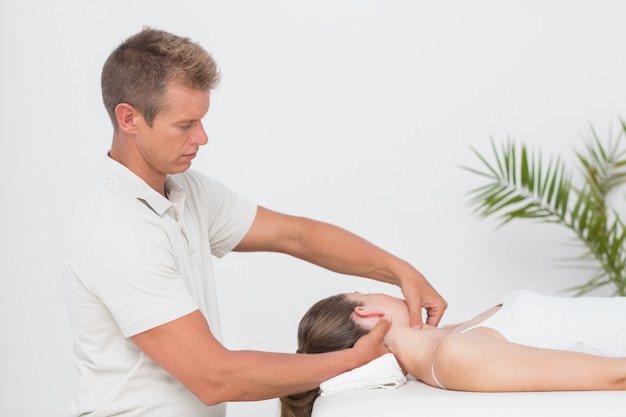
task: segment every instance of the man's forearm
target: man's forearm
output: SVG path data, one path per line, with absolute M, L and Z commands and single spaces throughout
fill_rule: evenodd
M 365 277 L 400 286 L 399 276 L 415 269 L 406 262 L 359 236 L 342 228 L 326 223 L 308 219 L 301 219 L 302 224 L 300 229 L 301 237 L 294 249 L 292 255 L 338 273 Z

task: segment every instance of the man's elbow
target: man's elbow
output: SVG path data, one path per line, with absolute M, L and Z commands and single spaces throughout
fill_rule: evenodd
M 203 381 L 200 389 L 192 389 L 192 391 L 197 398 L 204 404 L 208 406 L 212 406 L 231 401 L 240 401 L 245 400 L 242 393 L 237 391 L 232 385 L 233 384 L 226 381 L 216 381 Z
M 201 391 L 203 392 L 193 392 L 196 396 L 204 405 L 211 406 L 217 405 L 225 402 L 234 400 L 235 399 L 228 395 L 220 389 L 207 388 Z

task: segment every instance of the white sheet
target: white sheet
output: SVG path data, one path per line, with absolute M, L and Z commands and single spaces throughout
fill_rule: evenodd
M 347 417 L 352 416 L 367 417 L 504 417 L 626 417 L 626 391 L 562 392 L 498 393 L 479 393 L 459 392 L 434 388 L 416 380 L 410 380 L 406 385 L 396 389 L 375 389 L 346 391 L 318 398 L 315 403 L 312 417 Z

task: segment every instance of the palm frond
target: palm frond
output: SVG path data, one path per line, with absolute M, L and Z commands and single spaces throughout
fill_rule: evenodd
M 541 163 L 541 154 L 530 153 L 525 144 L 517 145 L 511 140 L 498 149 L 492 141 L 492 149 L 494 153 L 495 163 L 489 163 L 486 158 L 474 151 L 484 165 L 487 170 L 479 170 L 474 168 L 462 167 L 468 171 L 482 176 L 490 180 L 489 184 L 470 190 L 470 204 L 474 207 L 474 211 L 483 217 L 498 215 L 506 223 L 516 218 L 538 218 L 554 220 L 562 217 L 569 198 L 570 188 L 570 176 L 566 171 L 563 163 L 558 159 L 551 159 L 545 171 Z
M 515 219 L 532 219 L 548 223 L 559 224 L 569 229 L 586 250 L 576 259 L 586 261 L 593 260 L 598 266 L 587 283 L 570 289 L 581 295 L 606 285 L 613 285 L 617 295 L 626 295 L 626 229 L 619 213 L 607 206 L 607 196 L 614 190 L 626 183 L 626 123 L 620 121 L 621 131 L 616 140 L 610 139 L 605 147 L 593 127 L 591 131 L 591 138 L 585 142 L 584 152 L 575 152 L 582 177 L 582 184 L 578 186 L 572 183 L 572 175 L 561 158 L 552 156 L 544 166 L 541 152 L 533 151 L 509 138 L 498 147 L 491 138 L 492 163 L 472 147 L 473 152 L 483 165 L 483 169 L 461 166 L 467 171 L 485 178 L 489 182 L 470 190 L 469 203 L 475 213 L 483 217 L 495 216 L 501 220 L 500 227 Z

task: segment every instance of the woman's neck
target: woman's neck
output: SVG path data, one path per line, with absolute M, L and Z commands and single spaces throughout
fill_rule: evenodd
M 495 313 L 501 306 L 499 305 L 491 308 L 471 319 L 461 323 L 438 328 L 432 326 L 426 325 L 420 330 L 414 329 L 405 324 L 394 323 L 385 338 L 385 341 L 390 350 L 396 357 L 402 368 L 411 375 L 429 384 L 434 385 L 432 374 L 432 367 L 435 352 L 441 340 L 449 334 L 462 332 L 467 329 L 482 322 L 487 318 Z
M 396 357 L 401 367 L 407 372 L 416 378 L 427 381 L 431 374 L 432 357 L 440 341 L 448 334 L 452 332 L 452 328 L 440 328 L 424 325 L 423 329 L 419 330 L 411 328 L 407 326 L 392 326 L 385 339 L 385 341 L 390 350 Z

